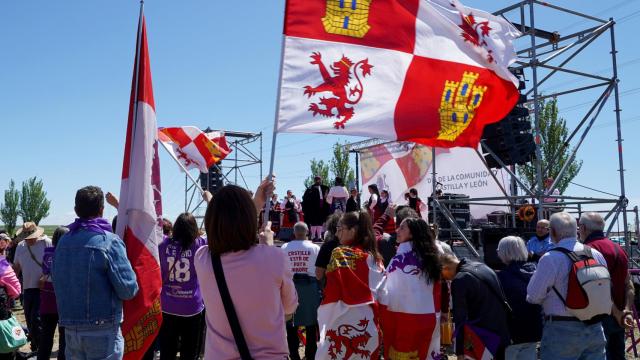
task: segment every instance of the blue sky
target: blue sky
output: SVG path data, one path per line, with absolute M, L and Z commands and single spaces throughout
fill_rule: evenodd
M 51 214 L 43 224 L 62 224 L 73 220 L 73 197 L 77 189 L 88 184 L 99 185 L 106 191 L 118 193 L 133 61 L 138 9 L 138 1 L 96 2 L 70 0 L 64 1 L 0 2 L 0 120 L 4 154 L 0 172 L 0 191 L 5 190 L 11 178 L 19 183 L 31 176 L 42 178 L 52 203 Z M 158 122 L 160 126 L 191 125 L 249 132 L 264 132 L 264 171 L 267 172 L 277 85 L 284 1 L 174 1 L 147 1 L 145 6 Z M 640 204 L 640 185 L 637 181 L 640 163 L 635 141 L 640 131 L 640 110 L 637 106 L 640 95 L 640 51 L 636 44 L 637 29 L 640 25 L 640 0 L 626 0 L 607 3 L 595 1 L 558 1 L 553 4 L 570 7 L 603 18 L 621 19 L 616 29 L 623 124 L 627 193 L 632 205 Z M 574 182 L 619 194 L 614 118 L 610 100 L 578 155 L 584 162 L 583 170 Z M 312 158 L 329 159 L 331 146 L 336 140 L 355 139 L 316 135 L 285 134 L 278 137 L 276 169 L 280 194 L 288 187 L 300 194 Z M 164 153 L 161 159 L 164 212 L 172 219 L 184 209 L 184 176 Z M 572 69 L 600 72 L 607 77 L 611 72 L 608 36 L 596 41 L 589 52 L 573 61 Z M 597 96 L 597 91 L 559 98 L 562 115 L 574 125 Z M 538 19 L 539 27 L 562 34 L 578 30 L 590 24 L 575 18 L 555 16 L 541 9 Z M 465 5 L 491 11 L 510 5 L 508 1 L 466 0 Z M 549 81 L 546 93 L 567 88 L 574 80 L 561 77 Z M 258 184 L 258 168 L 244 173 L 251 188 Z M 567 192 L 576 195 L 600 196 L 588 190 L 573 186 Z M 116 213 L 109 208 L 105 216 L 111 217 Z

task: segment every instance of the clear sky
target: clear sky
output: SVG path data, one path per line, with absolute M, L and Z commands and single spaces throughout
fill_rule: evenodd
M 103 2 L 69 0 L 65 1 L 0 1 L 0 127 L 3 152 L 0 174 L 0 192 L 14 179 L 19 184 L 31 175 L 42 178 L 52 203 L 51 214 L 43 224 L 64 224 L 73 220 L 73 198 L 76 190 L 85 185 L 99 185 L 106 191 L 119 192 L 122 158 L 137 26 L 138 2 L 133 0 Z M 159 126 L 191 125 L 238 131 L 264 132 L 264 173 L 268 168 L 279 63 L 284 0 L 213 1 L 197 0 L 186 1 L 148 0 L 145 5 L 156 108 Z M 605 1 L 554 1 L 598 17 L 620 19 L 616 29 L 623 124 L 627 193 L 632 206 L 640 204 L 640 158 L 636 142 L 640 131 L 640 51 L 637 45 L 637 30 L 640 26 L 640 0 Z M 585 163 L 575 182 L 619 194 L 614 118 L 610 100 L 578 155 Z M 311 158 L 329 159 L 331 146 L 336 140 L 355 139 L 320 135 L 285 134 L 278 137 L 276 169 L 280 194 L 289 188 L 301 194 Z M 184 176 L 164 153 L 161 158 L 163 199 L 166 215 L 173 219 L 184 209 Z M 595 41 L 590 51 L 572 62 L 571 68 L 611 76 L 611 63 L 608 55 L 609 35 Z M 560 113 L 571 124 L 576 124 L 598 94 L 594 91 L 559 98 Z M 554 15 L 542 10 L 537 20 L 540 28 L 565 34 L 591 25 L 587 21 Z M 465 5 L 492 11 L 508 6 L 513 2 L 498 0 L 465 0 Z M 559 76 L 542 89 L 545 93 L 565 89 L 576 81 Z M 257 168 L 244 172 L 249 185 L 255 188 L 259 174 Z M 573 186 L 566 192 L 575 195 L 601 196 L 591 191 Z M 112 217 L 116 212 L 108 208 L 105 216 Z

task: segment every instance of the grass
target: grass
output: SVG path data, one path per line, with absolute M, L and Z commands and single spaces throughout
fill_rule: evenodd
M 55 230 L 58 226 L 59 225 L 41 225 L 42 228 L 44 228 L 45 232 L 46 235 L 50 237 L 52 236 Z

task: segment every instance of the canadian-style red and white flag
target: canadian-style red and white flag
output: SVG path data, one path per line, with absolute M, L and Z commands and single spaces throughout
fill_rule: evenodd
M 509 23 L 483 11 L 467 8 L 456 0 L 288 0 L 284 27 L 285 41 L 277 132 L 325 133 L 364 136 L 393 140 L 408 140 L 438 147 L 477 146 L 485 125 L 502 119 L 514 106 L 518 97 L 517 80 L 506 68 L 517 58 L 511 41 L 521 34 Z
M 186 170 L 197 168 L 203 173 L 207 173 L 209 168 L 226 157 L 232 151 L 229 148 L 223 133 L 219 132 L 211 133 L 206 134 L 196 127 L 192 126 L 177 127 L 159 128 L 158 131 L 159 140 L 168 145 L 166 148 L 171 154 L 175 158 L 180 161 Z
M 125 353 L 124 358 L 130 360 L 141 359 L 159 332 L 162 320 L 160 304 L 161 276 L 158 255 L 158 245 L 162 239 L 161 217 L 162 211 L 157 126 L 144 16 L 141 12 L 129 110 L 126 141 L 124 155 L 120 199 L 116 232 L 125 241 L 128 257 L 137 276 L 139 288 L 138 294 L 132 299 L 124 302 L 124 320 L 122 330 L 125 340 Z

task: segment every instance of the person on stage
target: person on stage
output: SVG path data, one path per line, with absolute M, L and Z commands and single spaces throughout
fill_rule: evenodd
M 307 222 L 310 228 L 310 239 L 314 241 L 321 241 L 323 236 L 323 225 L 328 215 L 328 205 L 325 200 L 329 190 L 328 186 L 323 185 L 321 176 L 315 176 L 313 185 L 306 189 L 302 199 L 302 207 L 306 222 Z

